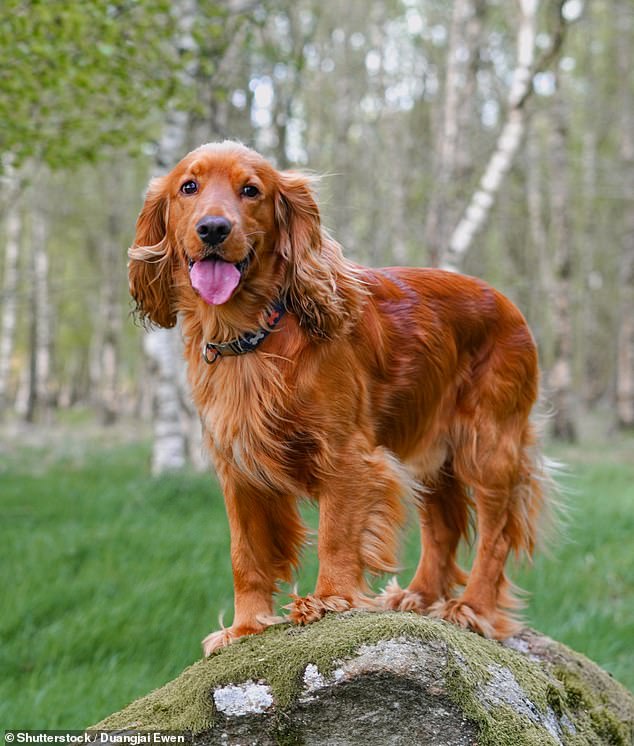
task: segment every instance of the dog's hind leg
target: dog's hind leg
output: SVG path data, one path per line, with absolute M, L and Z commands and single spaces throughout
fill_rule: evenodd
M 467 536 L 469 525 L 469 498 L 465 486 L 455 477 L 450 461 L 444 465 L 433 481 L 426 480 L 424 493 L 416 505 L 420 518 L 421 542 L 421 557 L 415 574 L 407 588 L 400 588 L 397 581 L 393 579 L 379 597 L 380 606 L 387 609 L 424 613 L 432 603 L 449 598 L 456 584 L 465 585 L 467 576 L 456 562 L 456 552 L 460 539 Z
M 403 497 L 415 489 L 415 485 L 400 462 L 385 449 L 368 445 L 360 436 L 341 451 L 337 475 L 326 480 L 318 497 L 320 514 L 318 543 L 319 571 L 315 592 L 305 597 L 295 597 L 289 607 L 291 619 L 297 623 L 304 624 L 315 621 L 329 611 L 341 611 L 353 608 L 377 608 L 368 595 L 364 574 L 366 570 L 377 573 L 397 570 L 397 551 L 399 530 L 404 521 L 406 512 Z
M 535 545 L 539 512 L 544 500 L 537 466 L 531 455 L 534 439 L 531 425 L 518 415 L 503 422 L 481 426 L 473 440 L 474 447 L 465 451 L 459 459 L 461 476 L 473 486 L 477 518 L 478 538 L 475 558 L 464 593 L 460 598 L 439 602 L 432 607 L 430 614 L 472 629 L 487 637 L 502 639 L 516 632 L 522 626 L 512 612 L 522 603 L 512 595 L 513 588 L 503 572 L 510 551 L 531 553 Z

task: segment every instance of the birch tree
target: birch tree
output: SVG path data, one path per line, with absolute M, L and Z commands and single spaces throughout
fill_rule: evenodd
M 30 321 L 29 367 L 28 386 L 25 420 L 30 423 L 48 417 L 50 412 L 51 396 L 49 375 L 51 364 L 51 319 L 48 283 L 49 264 L 47 248 L 48 236 L 48 228 L 46 212 L 38 210 L 36 215 L 32 210 L 29 215 L 31 225 L 30 238 L 30 257 L 33 275 L 29 305 Z
M 5 221 L 4 262 L 3 282 L 1 291 L 0 344 L 0 419 L 7 413 L 10 405 L 9 389 L 11 368 L 15 339 L 17 316 L 18 263 L 22 228 L 20 194 L 21 186 L 18 176 L 12 169 L 7 168 L 4 190 L 6 195 Z
M 148 359 L 152 386 L 153 439 L 151 468 L 154 475 L 166 472 L 182 469 L 187 464 L 187 410 L 183 405 L 182 383 L 184 363 L 179 329 L 149 328 L 143 336 L 143 349 Z M 158 144 L 152 176 L 162 175 L 174 166 L 182 156 L 187 141 L 189 118 L 187 112 L 173 107 L 168 110 L 162 134 Z M 182 55 L 190 54 L 195 48 L 192 29 L 196 16 L 197 5 L 195 0 L 178 0 L 173 9 L 177 23 L 176 45 Z M 195 69 L 183 69 L 180 81 L 182 85 L 192 87 Z
M 526 104 L 533 90 L 533 79 L 536 71 L 544 68 L 557 54 L 563 42 L 565 24 L 562 12 L 566 0 L 560 0 L 558 7 L 558 23 L 549 52 L 536 64 L 535 48 L 539 5 L 539 0 L 519 0 L 519 10 L 517 44 L 517 60 L 508 94 L 506 120 L 498 137 L 495 149 L 488 162 L 477 188 L 473 194 L 466 209 L 452 233 L 445 251 L 441 257 L 441 265 L 454 271 L 459 269 L 478 232 L 484 227 L 504 179 L 511 167 L 521 144 L 526 125 Z

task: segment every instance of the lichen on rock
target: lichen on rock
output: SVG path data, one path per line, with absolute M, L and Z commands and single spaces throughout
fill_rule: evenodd
M 232 684 L 216 688 L 213 693 L 213 699 L 217 710 L 228 716 L 237 716 L 251 714 L 260 714 L 266 712 L 273 704 L 273 699 L 269 685 L 256 683 L 250 680 L 242 684 L 236 685 Z

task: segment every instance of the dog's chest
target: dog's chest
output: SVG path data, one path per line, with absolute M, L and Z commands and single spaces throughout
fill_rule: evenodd
M 269 447 L 273 436 L 269 419 L 258 406 L 256 397 L 246 396 L 237 398 L 221 394 L 203 405 L 202 416 L 203 425 L 211 437 L 214 449 L 223 457 L 230 460 L 240 467 L 244 465 L 245 460 L 252 460 Z
M 213 377 L 199 378 L 193 376 L 194 393 L 204 429 L 208 434 L 213 456 L 229 464 L 251 483 L 264 488 L 288 491 L 303 491 L 303 478 L 311 469 L 300 468 L 301 452 L 296 443 L 307 440 L 306 434 L 298 432 L 295 418 L 290 410 L 288 392 L 283 382 L 276 378 L 274 370 L 260 369 L 246 359 L 220 360 L 220 366 L 229 363 L 224 369 L 213 370 Z

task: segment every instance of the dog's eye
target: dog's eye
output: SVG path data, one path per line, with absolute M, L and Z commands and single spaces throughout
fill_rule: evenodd
M 180 190 L 183 194 L 189 195 L 197 193 L 198 189 L 198 185 L 196 181 L 190 180 L 185 182 L 181 185 Z
M 252 198 L 259 196 L 260 192 L 256 186 L 247 184 L 242 188 L 240 194 L 245 197 Z

